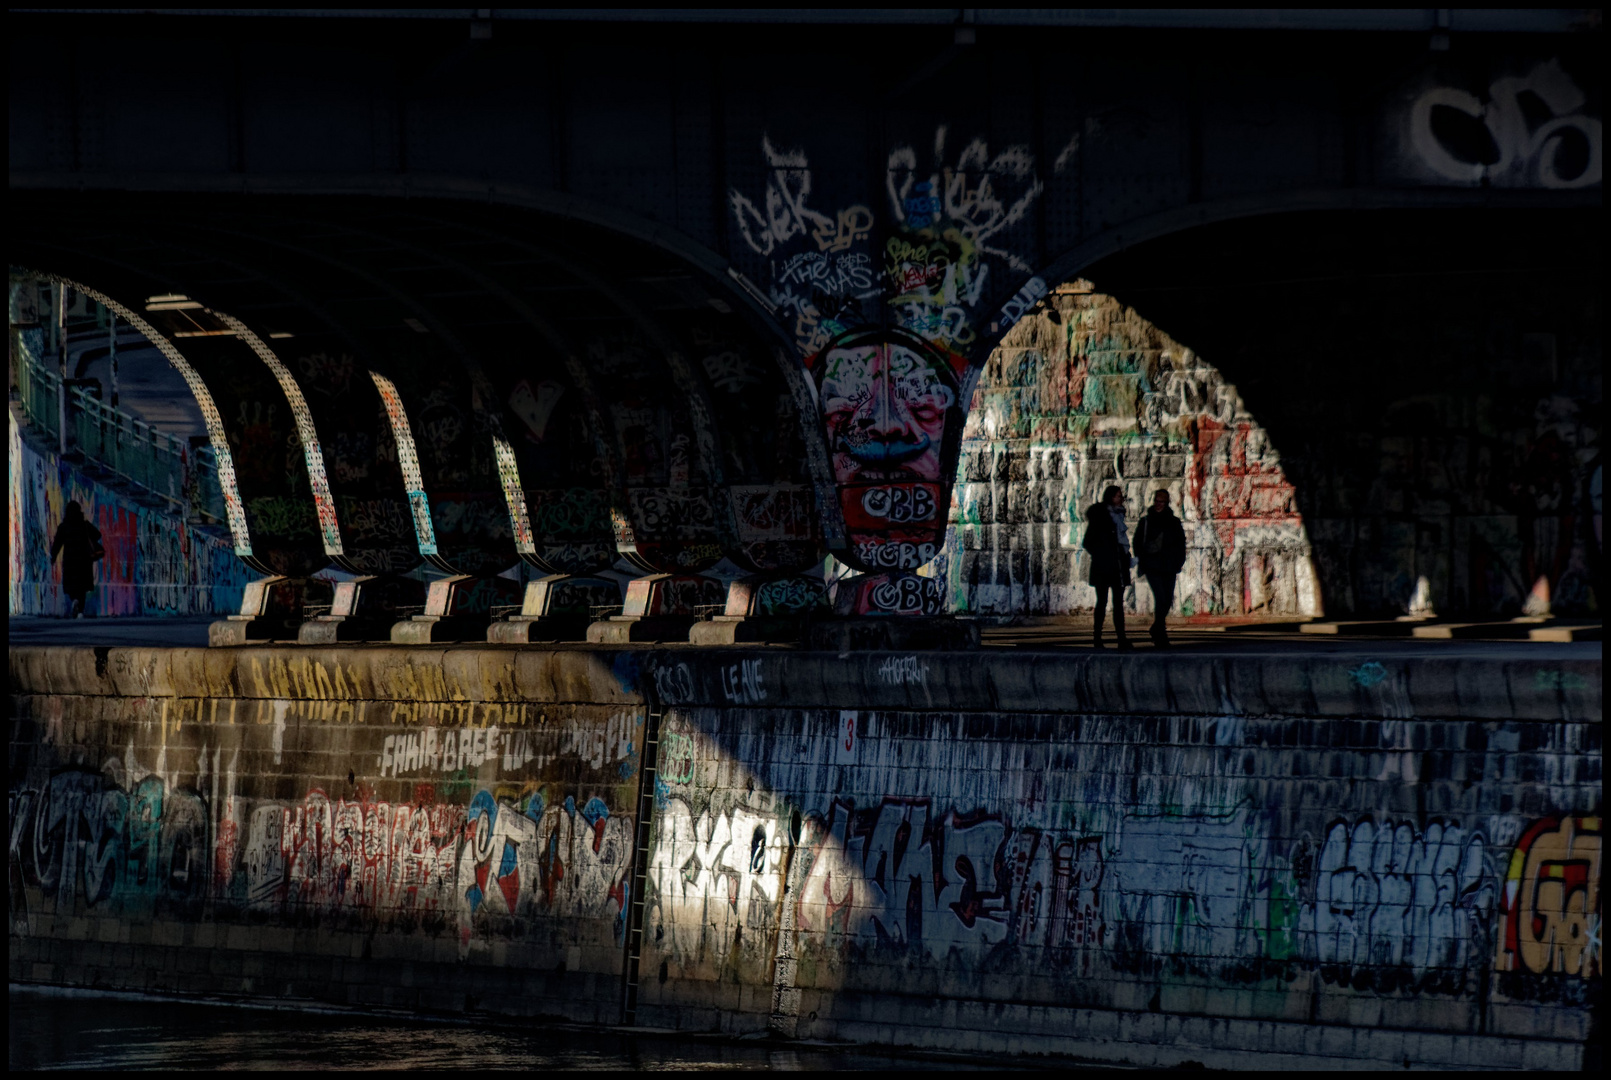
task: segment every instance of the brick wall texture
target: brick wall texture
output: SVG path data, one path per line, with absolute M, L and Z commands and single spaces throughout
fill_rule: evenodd
M 633 891 L 643 894 L 636 1023 L 989 1052 L 1053 1053 L 1146 1064 L 1231 1064 L 1248 1051 L 1290 1064 L 1579 1066 L 1602 989 L 1600 668 L 1598 660 L 1461 667 L 1457 661 L 1298 665 L 1164 656 L 1105 663 L 1056 657 L 464 649 L 14 650 L 11 664 L 10 964 L 12 980 L 621 1022 Z M 635 807 L 652 812 L 647 853 L 634 864 Z

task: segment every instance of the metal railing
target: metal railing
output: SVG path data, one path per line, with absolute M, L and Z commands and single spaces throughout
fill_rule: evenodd
M 54 441 L 61 439 L 62 393 L 66 392 L 68 446 L 82 454 L 87 461 L 172 504 L 178 512 L 217 524 L 227 521 L 214 453 L 209 445 L 192 445 L 190 440 L 158 431 L 145 421 L 101 401 L 97 388 L 63 380 L 37 357 L 20 334 L 16 343 L 19 358 L 18 389 L 23 411 L 31 425 Z

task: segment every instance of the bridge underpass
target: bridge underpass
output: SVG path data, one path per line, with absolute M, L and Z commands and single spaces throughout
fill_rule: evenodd
M 1096 287 L 1132 304 L 1160 277 L 1146 246 L 1210 226 L 1250 240 L 1304 210 L 1374 223 L 1504 207 L 1595 213 L 1602 170 L 1596 84 L 1571 17 L 1459 14 L 1448 27 L 1390 16 L 1333 25 L 1322 15 L 1133 30 L 1055 16 L 984 14 L 842 28 L 762 20 L 743 50 L 714 50 L 697 17 L 671 19 L 647 39 L 641 27 L 499 13 L 468 31 L 451 17 L 115 17 L 94 25 L 42 13 L 24 15 L 15 36 L 11 180 L 32 268 L 125 290 L 134 300 L 172 294 L 241 320 L 283 364 L 230 364 L 229 408 L 268 407 L 262 439 L 303 441 L 302 465 L 253 456 L 235 549 L 296 581 L 323 565 L 394 574 L 421 562 L 466 581 L 431 602 L 439 614 L 519 601 L 486 581 L 518 560 L 572 575 L 569 636 L 583 607 L 603 607 L 612 545 L 635 569 L 683 576 L 635 594 L 633 612 L 710 610 L 723 600 L 697 571 L 772 577 L 770 601 L 750 586 L 734 610 L 825 603 L 820 556 L 866 574 L 833 590 L 841 612 L 920 615 L 1001 608 L 964 602 L 943 534 L 971 394 L 994 348 L 1055 289 L 1125 248 L 1141 275 Z M 1280 588 L 1197 604 L 1193 612 L 1377 617 L 1434 610 L 1481 617 L 1548 609 L 1568 577 L 1566 612 L 1587 613 L 1586 504 L 1555 515 L 1567 554 L 1536 558 L 1532 539 L 1487 536 L 1483 590 L 1415 562 L 1424 543 L 1382 542 L 1353 525 L 1289 543 L 1279 562 Z M 864 74 L 875 104 L 807 76 L 825 50 Z M 1236 386 L 1243 375 L 1216 339 L 1152 318 Z M 172 66 L 175 90 L 148 85 L 148 64 L 176 39 L 214 59 Z M 1283 402 L 1264 399 L 1249 413 L 1286 455 Z M 369 590 L 380 612 L 420 606 L 415 586 Z M 244 339 L 190 338 L 191 351 L 241 358 Z M 1017 615 L 1076 611 L 1070 583 L 1061 602 L 1006 602 Z M 377 423 L 378 375 L 396 390 L 396 415 Z M 285 613 L 335 599 L 279 591 Z M 1193 48 L 1201 32 L 1221 37 L 1212 63 Z M 1330 31 L 1351 34 L 1346 53 L 1315 46 Z M 1583 505 L 1587 465 L 1574 463 L 1574 502 Z M 587 74 L 609 57 L 610 86 Z M 417 633 L 453 636 L 443 617 Z M 1454 33 L 1458 51 L 1427 45 Z
M 181 648 L 212 620 L 12 621 L 13 981 L 889 1043 L 964 1052 L 1073 1054 L 1136 1063 L 1578 1066 L 1592 1057 L 1599 985 L 1600 667 L 1597 632 L 1600 148 L 1599 32 L 1573 15 L 1483 12 L 1293 15 L 1284 27 L 999 25 L 1006 12 L 811 27 L 752 12 L 736 27 L 399 15 L 14 16 L 10 266 L 115 307 L 188 375 L 218 496 L 140 519 L 241 570 L 243 648 Z M 1091 653 L 1077 524 L 1106 483 L 1174 491 L 1192 529 L 1174 652 Z M 13 488 L 53 512 L 88 472 L 15 426 Z M 44 366 L 48 326 L 13 334 Z
M 1095 286 L 1057 285 L 986 366 L 958 473 L 952 532 L 932 573 L 950 610 L 987 615 L 1071 615 L 1080 610 L 1072 523 L 1105 480 L 1165 486 L 1203 530 L 1289 530 L 1254 552 L 1233 540 L 1181 606 L 1180 615 L 1463 619 L 1589 613 L 1599 550 L 1590 500 L 1596 451 L 1581 413 L 1593 399 L 1595 280 L 1590 211 L 1337 212 L 1277 215 L 1185 231 L 1098 262 L 1087 271 L 1199 348 L 1114 350 L 1124 332 L 1100 342 L 1121 365 L 1104 375 L 1100 348 L 1083 360 L 1091 373 L 1053 374 L 1082 348 L 1058 311 Z M 242 222 L 191 198 L 176 219 L 143 199 L 106 209 L 137 235 L 56 229 L 31 262 L 70 267 L 70 280 L 108 282 L 170 325 L 168 345 L 222 377 L 220 426 L 237 459 L 246 536 L 233 544 L 262 571 L 303 578 L 323 567 L 379 578 L 348 590 L 348 606 L 369 587 L 368 615 L 318 629 L 385 640 L 401 609 L 423 604 L 422 564 L 480 594 L 437 610 L 477 616 L 427 633 L 482 637 L 488 607 L 521 603 L 514 583 L 486 581 L 519 561 L 574 582 L 566 619 L 546 622 L 550 636 L 580 638 L 593 608 L 619 601 L 618 569 L 682 575 L 681 619 L 723 603 L 724 582 L 688 572 L 768 573 L 820 605 L 826 583 L 808 572 L 826 549 L 816 507 L 835 508 L 818 431 L 798 405 L 811 391 L 759 314 L 744 319 L 742 291 L 674 263 L 620 282 L 586 314 L 575 299 L 606 279 L 525 243 L 499 252 L 485 229 L 438 215 L 373 215 L 345 201 L 287 200 L 291 209 Z M 601 398 L 589 371 L 611 347 L 642 366 L 657 364 L 643 340 L 659 342 L 663 369 Z M 456 389 L 395 365 L 400 348 L 443 343 L 469 374 Z M 1216 463 L 1213 439 L 1240 426 L 1220 405 L 1189 404 L 1232 395 L 1263 463 Z M 1009 478 L 1026 446 L 1067 456 L 1062 487 Z M 241 312 L 260 329 L 254 358 L 235 333 L 197 330 L 204 308 Z M 1032 538 L 999 513 L 1028 497 L 1048 531 Z M 658 395 L 704 427 L 648 417 L 642 403 Z M 623 346 L 600 329 L 611 317 L 650 337 Z M 262 635 L 295 634 L 296 596 Z M 601 263 L 655 269 L 640 253 L 612 254 Z M 623 548 L 607 517 L 611 510 L 637 530 Z M 476 257 L 500 276 L 473 271 L 462 250 L 471 229 Z M 263 452 L 313 438 L 320 454 Z M 1465 397 L 1437 398 L 1455 371 Z M 1103 379 L 1127 388 L 1093 405 Z M 1339 401 L 1357 401 L 1346 423 L 1332 422 Z M 229 262 L 203 259 L 222 236 Z M 367 263 L 330 252 L 361 245 Z M 1134 465 L 1138 437 L 1154 463 Z M 325 474 L 314 495 L 310 460 Z M 472 474 L 444 464 L 468 458 Z

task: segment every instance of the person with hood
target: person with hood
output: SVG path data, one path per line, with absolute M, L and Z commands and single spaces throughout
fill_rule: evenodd
M 53 563 L 59 553 L 62 557 L 62 590 L 72 601 L 70 617 L 84 617 L 86 596 L 94 587 L 94 563 L 104 556 L 101 532 L 86 519 L 81 506 L 77 501 L 70 501 L 65 508 L 64 517 L 57 530 L 51 546 L 51 558 Z
M 1139 573 L 1146 577 L 1153 595 L 1155 614 L 1149 634 L 1157 647 L 1169 646 L 1165 619 L 1172 605 L 1176 579 L 1183 567 L 1185 559 L 1185 540 L 1183 527 L 1170 508 L 1170 496 L 1168 490 L 1157 490 L 1150 510 L 1136 527 L 1133 549 L 1137 554 Z
M 1102 631 L 1110 594 L 1117 647 L 1122 651 L 1133 647 L 1126 637 L 1123 606 L 1125 588 L 1130 585 L 1132 560 L 1129 536 L 1124 513 L 1124 497 L 1121 487 L 1108 486 L 1101 502 L 1090 506 L 1086 512 L 1087 527 L 1081 547 L 1090 555 L 1089 583 L 1096 589 L 1095 620 L 1093 630 L 1093 646 L 1103 648 Z

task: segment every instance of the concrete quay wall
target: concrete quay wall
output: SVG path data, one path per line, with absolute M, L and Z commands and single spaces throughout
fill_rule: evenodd
M 449 647 L 11 650 L 10 976 L 15 981 L 494 1013 L 615 1024 L 629 1004 L 639 1025 L 901 1044 L 962 1051 L 1047 1053 L 1146 1064 L 1229 1064 L 1253 1050 L 1269 1065 L 1582 1067 L 1600 1001 L 1601 673 L 1600 660 L 1156 655 L 810 653 L 774 650 Z

